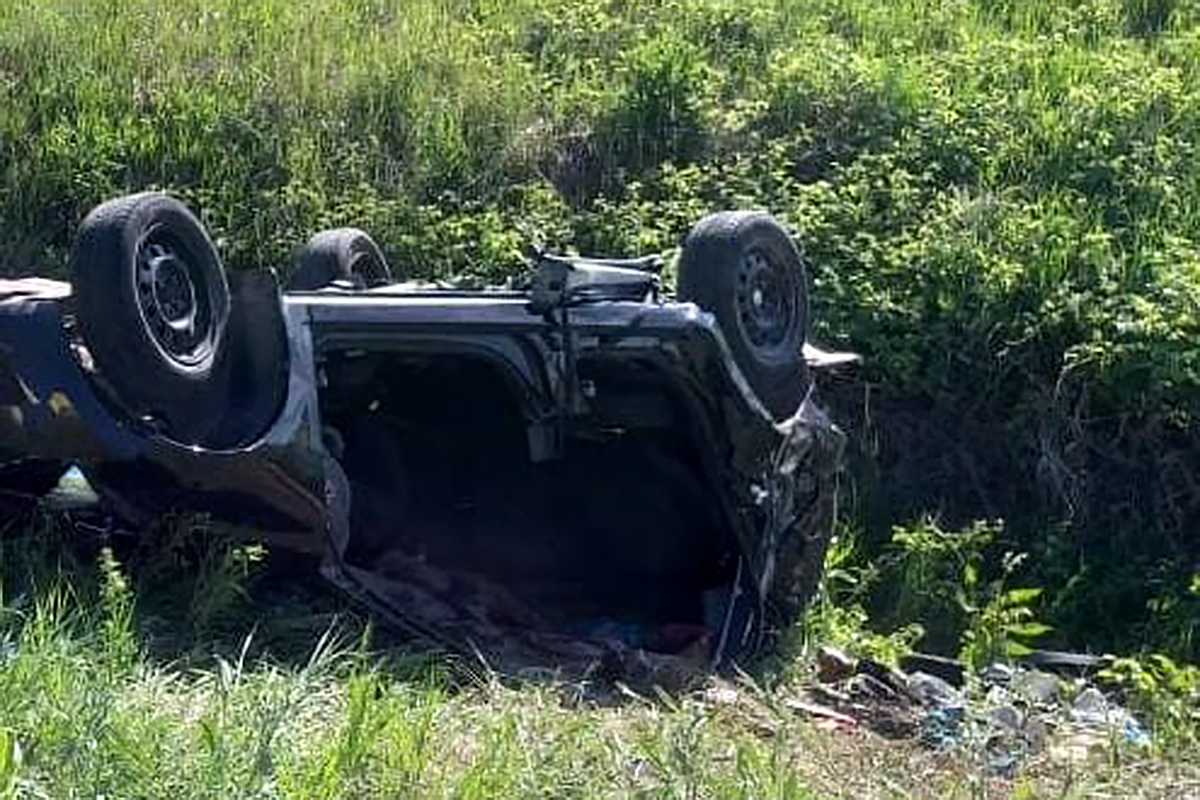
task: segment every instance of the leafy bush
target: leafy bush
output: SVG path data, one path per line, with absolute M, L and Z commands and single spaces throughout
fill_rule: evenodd
M 842 526 L 826 552 L 824 573 L 817 593 L 806 608 L 798 628 L 803 648 L 809 650 L 822 645 L 832 645 L 844 648 L 849 654 L 868 657 L 894 665 L 921 640 L 925 632 L 921 624 L 910 620 L 886 634 L 879 633 L 871 624 L 866 605 L 880 578 L 880 570 L 871 564 L 863 565 L 857 549 L 858 533 L 850 526 Z
M 986 550 L 1000 529 L 998 524 L 980 522 L 963 531 L 945 531 L 933 520 L 927 519 L 909 527 L 897 527 L 893 534 L 893 545 L 883 559 L 882 584 L 888 609 L 885 624 L 919 623 L 927 633 L 923 646 L 946 652 L 956 645 L 968 626 L 971 615 L 977 613 L 982 606 L 980 588 Z
M 1170 27 L 1179 4 L 1177 0 L 1123 0 L 1122 4 L 1125 20 L 1125 27 L 1131 34 L 1139 36 L 1150 36 L 1158 34 Z
M 1031 645 L 1053 629 L 1037 620 L 1032 604 L 1042 596 L 1042 590 L 1038 588 L 1006 588 L 1004 577 L 992 583 L 981 604 L 968 603 L 966 607 L 969 617 L 968 628 L 963 632 L 960 657 L 965 663 L 978 670 L 998 661 L 1003 662 L 1031 653 Z

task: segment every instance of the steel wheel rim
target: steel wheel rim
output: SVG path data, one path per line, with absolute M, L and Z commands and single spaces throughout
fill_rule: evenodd
M 352 255 L 348 270 L 352 281 L 360 288 L 369 288 L 383 282 L 384 269 L 376 257 L 371 252 L 356 252 Z
M 786 267 L 757 247 L 745 253 L 738 263 L 738 281 L 736 295 L 737 319 L 747 340 L 754 348 L 767 351 L 776 350 L 788 342 L 797 323 L 798 312 L 794 277 Z
M 160 225 L 148 232 L 139 243 L 135 255 L 135 290 L 138 308 L 145 328 L 154 344 L 167 359 L 181 366 L 194 367 L 204 362 L 213 352 L 215 333 L 213 308 L 203 272 L 182 241 Z

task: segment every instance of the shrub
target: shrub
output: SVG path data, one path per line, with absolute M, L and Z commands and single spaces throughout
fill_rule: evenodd
M 663 162 L 687 163 L 702 155 L 708 135 L 706 116 L 706 66 L 697 48 L 676 35 L 668 34 L 653 38 L 633 49 L 621 67 L 623 84 L 615 99 L 613 108 L 600 123 L 600 138 L 610 160 L 608 169 L 618 174 L 626 170 L 636 172 L 659 165 Z

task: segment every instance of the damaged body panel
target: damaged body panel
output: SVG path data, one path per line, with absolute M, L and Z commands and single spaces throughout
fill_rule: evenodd
M 675 674 L 745 658 L 772 630 L 793 618 L 816 586 L 832 527 L 842 435 L 817 406 L 807 374 L 781 416 L 778 386 L 793 391 L 786 369 L 767 374 L 770 358 L 749 365 L 729 338 L 730 322 L 694 303 L 658 301 L 653 262 L 585 262 L 546 257 L 530 291 L 450 291 L 382 281 L 374 288 L 336 279 L 322 290 L 281 291 L 271 274 L 242 274 L 231 279 L 228 319 L 200 390 L 211 393 L 212 419 L 165 414 L 139 396 L 131 403 L 111 384 L 102 355 L 76 322 L 84 299 L 67 284 L 33 280 L 0 282 L 0 488 L 13 498 L 38 494 L 47 478 L 76 463 L 111 510 L 139 525 L 170 509 L 193 509 L 253 530 L 271 545 L 322 555 L 322 574 L 387 619 L 511 673 L 536 665 L 574 676 L 593 674 L 671 683 Z M 162 253 L 170 242 L 135 263 L 152 281 L 140 320 L 168 319 L 154 340 L 189 357 L 198 352 L 206 308 L 199 290 L 168 296 L 179 274 Z M 764 267 L 751 265 L 745 329 L 754 345 L 792 347 L 777 324 L 781 308 Z M 766 388 L 763 375 L 784 377 Z

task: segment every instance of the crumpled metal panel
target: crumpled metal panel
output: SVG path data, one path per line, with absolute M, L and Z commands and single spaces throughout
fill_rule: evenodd
M 769 511 L 761 546 L 763 568 L 759 573 L 759 592 L 785 620 L 794 617 L 815 592 L 822 571 L 824 556 L 833 533 L 839 479 L 846 436 L 814 402 L 810 393 L 793 419 L 779 425 L 783 439 L 773 457 L 773 471 L 766 481 L 770 487 L 765 498 Z

